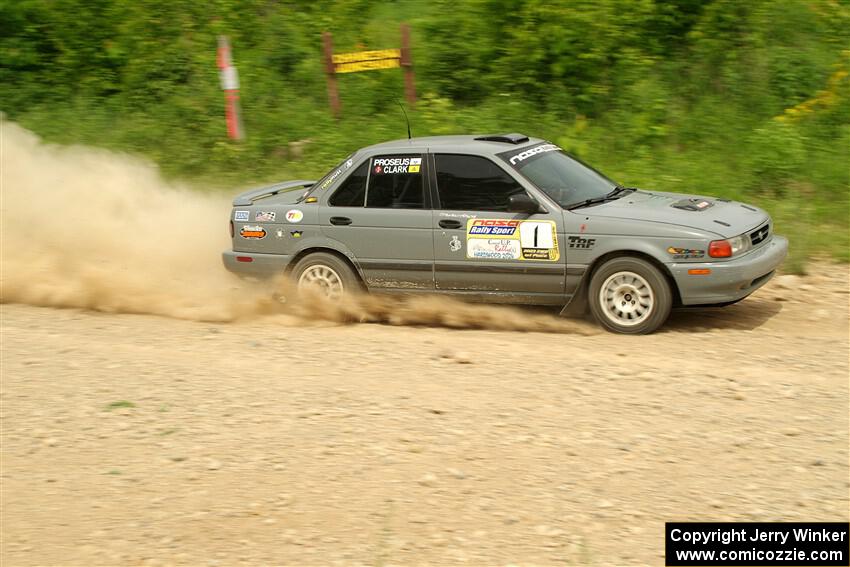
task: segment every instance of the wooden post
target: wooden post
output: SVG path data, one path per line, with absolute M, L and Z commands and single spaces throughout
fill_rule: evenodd
M 332 111 L 335 117 L 339 118 L 341 110 L 340 101 L 337 88 L 333 58 L 333 49 L 332 34 L 329 32 L 323 32 L 322 36 L 326 71 L 327 77 L 327 83 L 329 102 Z
M 240 140 L 244 139 L 244 132 L 239 101 L 239 83 L 237 70 L 232 61 L 231 50 L 228 37 L 221 35 L 218 39 L 217 64 L 220 71 L 221 88 L 225 92 L 226 108 L 226 123 L 228 135 L 231 139 Z
M 401 35 L 401 44 L 400 65 L 404 68 L 405 82 L 405 95 L 408 102 L 411 107 L 415 107 L 416 99 L 415 82 L 412 59 L 412 54 L 410 46 L 410 30 L 409 25 L 404 23 L 400 25 Z

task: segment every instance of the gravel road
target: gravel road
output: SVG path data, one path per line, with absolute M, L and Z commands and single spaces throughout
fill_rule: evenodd
M 2 565 L 87 565 L 614 565 L 663 564 L 663 522 L 677 520 L 848 521 L 848 460 L 848 266 L 818 265 L 807 279 L 783 275 L 747 301 L 725 309 L 677 312 L 663 331 L 649 337 L 624 337 L 595 331 L 589 334 L 491 331 L 366 324 L 304 323 L 279 315 L 232 323 L 205 323 L 145 315 L 124 315 L 2 304 Z

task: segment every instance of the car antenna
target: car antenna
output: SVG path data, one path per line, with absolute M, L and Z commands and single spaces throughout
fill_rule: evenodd
M 412 139 L 411 133 L 410 124 L 409 120 L 403 105 L 396 99 L 397 104 L 399 105 L 402 110 L 403 113 L 406 121 L 407 126 L 408 140 Z

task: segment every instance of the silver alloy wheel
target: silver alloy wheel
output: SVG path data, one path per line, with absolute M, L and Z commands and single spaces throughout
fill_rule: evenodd
M 342 280 L 338 273 L 331 267 L 325 264 L 315 264 L 305 269 L 298 279 L 298 287 L 312 289 L 325 296 L 330 299 L 337 299 L 342 296 L 344 289 L 344 285 Z
M 644 321 L 653 311 L 655 296 L 651 287 L 643 277 L 633 272 L 625 271 L 615 273 L 608 277 L 601 286 L 598 299 L 604 315 L 615 324 L 623 326 L 634 326 Z

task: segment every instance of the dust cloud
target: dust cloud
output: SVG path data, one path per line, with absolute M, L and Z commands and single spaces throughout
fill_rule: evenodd
M 165 181 L 152 163 L 139 158 L 89 147 L 52 145 L 42 142 L 36 135 L 11 122 L 0 120 L 0 229 L 2 237 L 0 271 L 0 302 L 123 313 L 152 314 L 182 319 L 225 322 L 265 315 L 282 315 L 295 324 L 316 321 L 340 323 L 362 322 L 506 330 L 591 333 L 587 325 L 543 314 L 529 313 L 519 309 L 473 305 L 438 297 L 401 299 L 364 295 L 335 304 L 310 296 L 295 297 L 283 282 L 256 283 L 243 280 L 225 271 L 220 261 L 221 251 L 230 247 L 228 231 L 230 196 L 198 192 L 185 185 Z M 281 294 L 290 299 L 282 303 Z
M 260 300 L 257 292 L 224 270 L 219 259 L 221 251 L 227 247 L 229 203 L 226 197 L 203 194 L 163 180 L 154 165 L 138 158 L 85 147 L 66 147 L 44 144 L 36 135 L 6 120 L 0 124 L 0 172 L 2 239 L 2 301 L 54 307 L 74 307 L 108 312 L 145 313 L 188 319 L 225 321 L 262 312 L 270 300 Z

